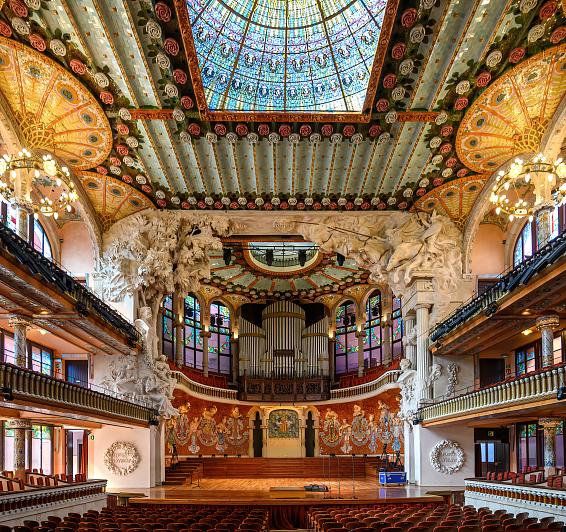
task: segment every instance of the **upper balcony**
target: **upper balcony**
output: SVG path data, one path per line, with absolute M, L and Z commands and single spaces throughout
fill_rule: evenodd
M 140 342 L 140 334 L 128 320 L 100 299 L 84 285 L 40 253 L 6 226 L 0 224 L 0 296 L 5 315 L 19 314 L 23 316 L 44 329 L 56 331 L 59 336 L 83 347 L 86 352 L 100 350 L 109 354 L 118 353 L 126 354 Z
M 551 241 L 532 256 L 501 277 L 494 285 L 459 308 L 448 317 L 434 327 L 430 335 L 432 352 L 439 355 L 468 354 L 477 350 L 478 338 L 481 338 L 482 349 L 509 340 L 523 330 L 533 325 L 537 317 L 554 312 L 566 305 L 566 233 Z

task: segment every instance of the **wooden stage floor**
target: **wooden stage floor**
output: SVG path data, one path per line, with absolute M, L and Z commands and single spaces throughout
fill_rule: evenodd
M 187 484 L 178 486 L 166 486 L 147 489 L 127 489 L 128 493 L 139 493 L 142 497 L 138 499 L 131 498 L 130 504 L 205 504 L 209 505 L 220 504 L 248 504 L 281 505 L 288 504 L 297 505 L 358 503 L 356 504 L 371 503 L 416 502 L 440 502 L 443 498 L 427 493 L 431 491 L 457 491 L 464 488 L 420 487 L 409 486 L 395 487 L 382 487 L 374 479 L 346 480 L 327 480 L 320 478 L 266 478 L 262 479 L 234 478 L 229 479 L 205 478 L 200 480 L 200 486 Z M 269 491 L 271 487 L 301 487 L 310 484 L 324 484 L 330 488 L 330 492 L 324 493 L 319 492 L 307 493 L 305 498 L 276 499 L 271 497 Z

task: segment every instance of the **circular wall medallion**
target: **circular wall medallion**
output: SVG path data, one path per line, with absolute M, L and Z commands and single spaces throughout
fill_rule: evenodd
M 435 444 L 430 453 L 430 462 L 433 468 L 438 472 L 450 475 L 458 471 L 463 467 L 465 460 L 465 456 L 464 452 L 458 443 L 450 440 L 441 440 Z
M 104 463 L 108 470 L 114 474 L 123 476 L 128 475 L 137 469 L 141 459 L 138 451 L 134 444 L 127 442 L 115 442 L 107 449 L 104 455 Z

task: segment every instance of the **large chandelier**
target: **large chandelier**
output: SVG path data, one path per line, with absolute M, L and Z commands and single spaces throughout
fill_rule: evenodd
M 504 213 L 508 215 L 510 222 L 515 218 L 529 217 L 531 221 L 537 211 L 566 201 L 566 165 L 561 158 L 553 162 L 549 162 L 544 155 L 539 154 L 526 162 L 518 158 L 510 165 L 507 171 L 500 171 L 492 190 L 490 200 L 496 207 L 496 214 Z M 530 194 L 531 190 L 535 194 Z
M 78 200 L 78 195 L 67 167 L 61 167 L 55 159 L 49 154 L 43 155 L 33 154 L 25 148 L 17 154 L 13 156 L 6 154 L 0 158 L 0 195 L 8 202 L 33 212 L 36 217 L 40 214 L 57 219 L 61 212 L 72 212 L 72 204 Z M 32 189 L 35 193 L 35 197 L 32 196 Z

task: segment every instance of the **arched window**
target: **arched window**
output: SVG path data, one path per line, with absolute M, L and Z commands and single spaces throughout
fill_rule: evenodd
M 41 222 L 30 215 L 28 224 L 29 228 L 28 240 L 35 249 L 49 259 L 53 259 L 52 251 L 52 247 L 45 230 Z M 16 232 L 18 212 L 16 205 L 1 202 L 0 209 L 0 215 L 5 225 Z
M 403 347 L 402 343 L 403 333 L 403 322 L 401 310 L 401 299 L 399 298 L 393 297 L 392 304 L 391 329 L 391 350 L 393 359 L 400 359 L 403 355 Z
M 366 305 L 366 315 L 364 345 L 364 367 L 369 368 L 378 366 L 383 364 L 382 343 L 382 303 L 380 290 L 376 290 L 368 299 Z
M 173 299 L 170 295 L 165 297 L 163 301 L 162 318 L 162 345 L 163 353 L 168 359 L 173 360 L 175 352 L 174 345 L 175 338 L 174 325 Z
M 336 375 L 346 374 L 357 370 L 358 366 L 358 341 L 356 334 L 355 306 L 352 301 L 346 301 L 337 308 L 336 315 L 336 330 L 335 353 L 335 371 Z
M 220 302 L 213 302 L 210 307 L 210 326 L 209 330 L 211 335 L 209 339 L 208 354 L 208 364 L 210 372 L 231 375 L 231 342 L 230 313 L 228 308 Z
M 44 228 L 38 220 L 34 219 L 33 222 L 33 237 L 32 244 L 35 249 L 47 258 L 52 259 L 52 248 Z
M 198 369 L 203 369 L 203 339 L 201 334 L 202 330 L 201 312 L 198 300 L 194 295 L 189 294 L 185 297 L 184 304 L 184 362 L 186 366 L 192 367 Z
M 515 243 L 513 258 L 513 265 L 517 266 L 541 248 L 548 242 L 544 238 L 545 231 L 541 231 L 540 223 L 543 223 L 541 217 L 535 219 L 531 222 L 527 221 L 517 239 Z M 555 207 L 551 214 L 549 232 L 551 241 L 566 230 L 566 205 Z

